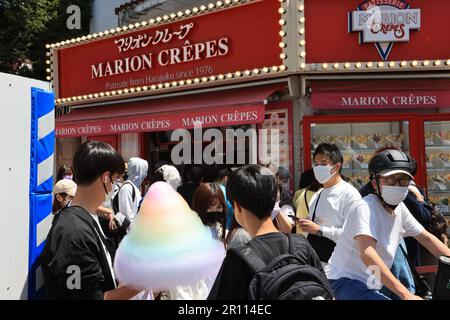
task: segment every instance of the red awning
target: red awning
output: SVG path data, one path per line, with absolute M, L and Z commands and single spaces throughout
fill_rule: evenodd
M 312 91 L 311 96 L 311 103 L 313 108 L 318 109 L 387 109 L 431 108 L 450 108 L 450 80 L 446 79 L 377 79 L 375 80 L 328 80 L 312 81 L 311 86 Z
M 202 127 L 215 127 L 232 125 L 258 123 L 264 121 L 264 100 L 284 86 L 278 85 L 259 86 L 211 93 L 205 93 L 193 95 L 124 104 L 86 108 L 73 110 L 68 114 L 56 119 L 56 137 L 67 137 L 105 135 L 138 132 L 163 131 L 172 130 L 180 128 L 194 128 L 195 123 L 201 123 Z

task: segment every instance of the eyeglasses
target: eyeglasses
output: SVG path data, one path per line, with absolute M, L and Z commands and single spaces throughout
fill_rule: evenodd
M 380 177 L 380 178 L 385 180 L 387 185 L 392 186 L 396 186 L 397 184 L 402 187 L 408 187 L 410 184 L 411 178 L 407 176 L 397 177 L 397 178 L 394 176 L 390 176 L 386 177 Z

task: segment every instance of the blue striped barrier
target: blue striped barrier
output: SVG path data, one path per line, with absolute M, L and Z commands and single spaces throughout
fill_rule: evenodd
M 52 195 L 54 160 L 55 132 L 54 101 L 54 94 L 40 89 L 32 88 L 31 115 L 31 135 L 30 158 L 30 192 L 29 196 L 30 204 L 29 215 L 30 213 L 29 236 L 29 265 L 28 288 L 28 299 L 39 299 L 44 297 L 44 285 L 41 269 L 39 265 L 39 257 L 45 244 L 45 240 L 50 229 L 53 220 L 52 209 Z

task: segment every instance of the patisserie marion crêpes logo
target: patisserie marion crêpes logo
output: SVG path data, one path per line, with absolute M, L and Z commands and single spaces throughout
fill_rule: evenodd
M 360 43 L 374 43 L 383 61 L 388 59 L 389 54 L 395 42 L 409 42 L 411 30 L 416 30 L 420 29 L 421 23 L 421 9 L 411 9 L 409 4 L 401 0 L 367 0 L 358 6 L 356 11 L 349 12 L 349 32 L 360 32 Z

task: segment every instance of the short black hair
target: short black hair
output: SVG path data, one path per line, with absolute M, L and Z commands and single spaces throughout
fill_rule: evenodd
M 150 186 L 157 182 L 166 182 L 164 178 L 164 175 L 162 170 L 158 170 L 162 167 L 159 167 L 149 178 L 149 184 Z
M 303 189 L 308 188 L 308 190 L 314 191 L 318 191 L 322 186 L 317 180 L 315 177 L 313 169 L 308 169 L 302 173 L 300 178 L 299 189 Z
M 341 151 L 337 146 L 337 145 L 329 143 L 320 143 L 314 152 L 313 158 L 314 160 L 316 156 L 320 154 L 329 157 L 332 163 L 335 164 L 339 163 L 343 164 L 344 161 L 342 152 Z M 342 164 L 339 171 L 339 173 L 341 173 L 342 168 Z
M 195 166 L 195 165 L 189 168 L 188 167 L 187 177 L 188 181 L 196 183 L 198 183 L 202 180 L 203 176 L 203 171 L 201 167 L 199 166 Z
M 87 141 L 80 146 L 75 153 L 73 161 L 74 181 L 79 185 L 90 185 L 104 173 L 109 171 L 112 175 L 117 173 L 122 175 L 125 171 L 125 165 L 124 160 L 120 154 L 110 145 L 106 143 L 94 141 Z
M 275 175 L 273 173 L 270 169 L 257 165 L 249 165 L 238 169 L 230 175 L 226 187 L 227 198 L 231 203 L 235 202 L 252 213 L 260 219 L 270 216 L 274 208 L 277 197 L 277 187 Z
M 229 167 L 225 165 L 222 165 L 218 167 L 217 175 L 216 176 L 215 181 L 221 180 L 225 178 L 230 176 L 232 172 L 230 168 Z
M 223 179 L 225 177 L 230 175 L 231 171 L 226 165 L 220 164 L 213 164 L 209 165 L 203 165 L 203 182 L 216 182 Z
M 153 171 L 154 172 L 158 170 L 158 169 L 164 165 L 168 165 L 169 163 L 167 161 L 163 160 L 159 160 L 155 163 L 155 167 Z M 150 170 L 149 171 L 150 173 Z
M 314 178 L 314 174 L 313 169 L 309 169 L 305 171 L 301 174 L 301 175 L 299 183 L 299 189 L 303 189 L 309 187 L 312 183 Z
M 60 167 L 57 172 L 55 183 L 58 181 L 62 180 L 66 175 L 72 175 L 73 177 L 73 171 L 71 166 L 66 164 L 65 164 L 61 166 Z

